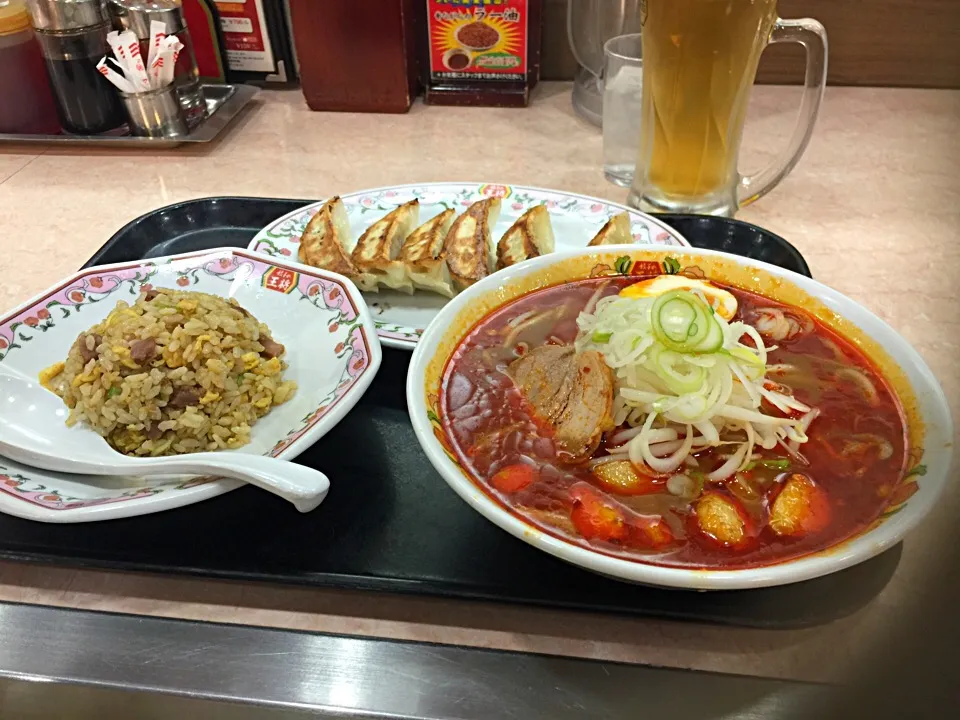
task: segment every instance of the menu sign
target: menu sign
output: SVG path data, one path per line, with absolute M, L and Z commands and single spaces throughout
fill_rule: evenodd
M 528 13 L 527 0 L 427 0 L 430 72 L 433 79 L 524 81 L 527 73 Z
M 216 5 L 220 15 L 228 63 L 231 70 L 272 73 L 276 71 L 276 64 L 268 33 L 262 0 L 232 0 L 228 2 L 217 0 Z

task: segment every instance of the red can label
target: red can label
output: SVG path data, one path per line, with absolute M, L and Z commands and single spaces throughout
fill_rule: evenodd
M 527 70 L 528 19 L 527 0 L 427 0 L 430 62 L 431 78 L 436 79 L 467 80 L 507 80 L 524 81 Z

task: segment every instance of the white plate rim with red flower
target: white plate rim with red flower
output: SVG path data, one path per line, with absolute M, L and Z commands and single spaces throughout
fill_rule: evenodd
M 0 369 L 35 382 L 41 370 L 63 360 L 78 335 L 105 318 L 120 300 L 132 304 L 145 286 L 201 291 L 236 300 L 270 329 L 273 337 L 287 347 L 285 378 L 298 382 L 297 394 L 254 424 L 250 444 L 232 452 L 263 454 L 290 461 L 332 429 L 352 408 L 371 384 L 383 358 L 373 319 L 354 284 L 340 275 L 236 248 L 224 248 L 94 267 L 79 271 L 20 306 L 0 316 Z M 0 456 L 0 512 L 42 522 L 71 523 L 135 516 L 174 508 L 208 499 L 240 487 L 243 483 L 225 478 L 174 476 L 145 478 L 80 476 L 35 469 Z
M 378 187 L 341 195 L 351 227 L 351 244 L 355 242 L 366 228 L 399 205 L 417 199 L 420 204 L 420 221 L 425 222 L 446 208 L 464 209 L 475 201 L 490 197 L 500 197 L 501 213 L 492 233 L 496 241 L 524 213 L 539 204 L 547 205 L 555 233 L 557 251 L 583 248 L 612 216 L 624 212 L 628 212 L 634 243 L 688 247 L 689 243 L 680 233 L 659 219 L 619 203 L 581 194 L 532 186 L 477 182 L 432 182 Z M 388 289 L 375 293 L 362 293 L 374 316 L 382 345 L 412 351 L 426 327 L 449 299 L 428 292 L 418 291 L 410 295 Z M 324 203 L 325 199 L 304 206 L 277 219 L 259 231 L 247 247 L 251 250 L 273 256 L 296 258 L 301 235 L 310 219 Z

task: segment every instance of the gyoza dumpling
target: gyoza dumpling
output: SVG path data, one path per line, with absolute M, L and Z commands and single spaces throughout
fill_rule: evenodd
M 413 285 L 406 266 L 398 257 L 401 248 L 410 233 L 419 223 L 419 200 L 413 200 L 398 207 L 370 226 L 359 239 L 351 255 L 351 260 L 360 271 L 374 275 L 381 285 L 409 293 L 413 293 Z
M 543 204 L 526 211 L 504 234 L 497 246 L 497 268 L 501 269 L 530 258 L 553 252 L 555 241 L 548 211 Z
M 399 260 L 405 264 L 409 276 L 415 287 L 433 291 L 451 298 L 455 293 L 444 250 L 444 242 L 456 214 L 454 209 L 446 209 L 413 231 L 408 237 L 400 251 Z
M 346 243 L 350 235 L 349 220 L 340 196 L 335 196 L 322 205 L 320 209 L 309 221 L 301 237 L 298 252 L 298 259 L 305 264 L 345 275 L 355 282 L 361 290 L 377 291 L 376 279 L 371 275 L 364 273 L 357 268 L 346 249 Z
M 455 219 L 448 232 L 444 245 L 448 267 L 455 284 L 460 290 L 469 286 L 493 272 L 495 253 L 491 231 L 499 216 L 500 202 L 499 198 L 488 198 L 474 203 L 462 214 Z
M 629 214 L 625 211 L 610 218 L 608 221 L 594 237 L 587 246 L 594 246 L 620 244 L 632 244 L 635 242 L 631 232 Z

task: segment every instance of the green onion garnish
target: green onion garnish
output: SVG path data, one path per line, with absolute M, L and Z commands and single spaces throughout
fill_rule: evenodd
M 791 463 L 790 459 L 763 459 L 759 461 L 760 465 L 766 468 L 784 470 L 790 467 Z
M 785 470 L 790 467 L 791 463 L 790 459 L 762 459 L 758 461 L 752 461 L 746 466 L 745 470 L 751 470 L 759 466 L 770 469 Z
M 656 299 L 651 312 L 651 324 L 655 336 L 666 347 L 677 352 L 686 353 L 713 353 L 723 346 L 723 332 L 710 307 L 696 295 L 686 290 L 676 290 L 662 295 Z

